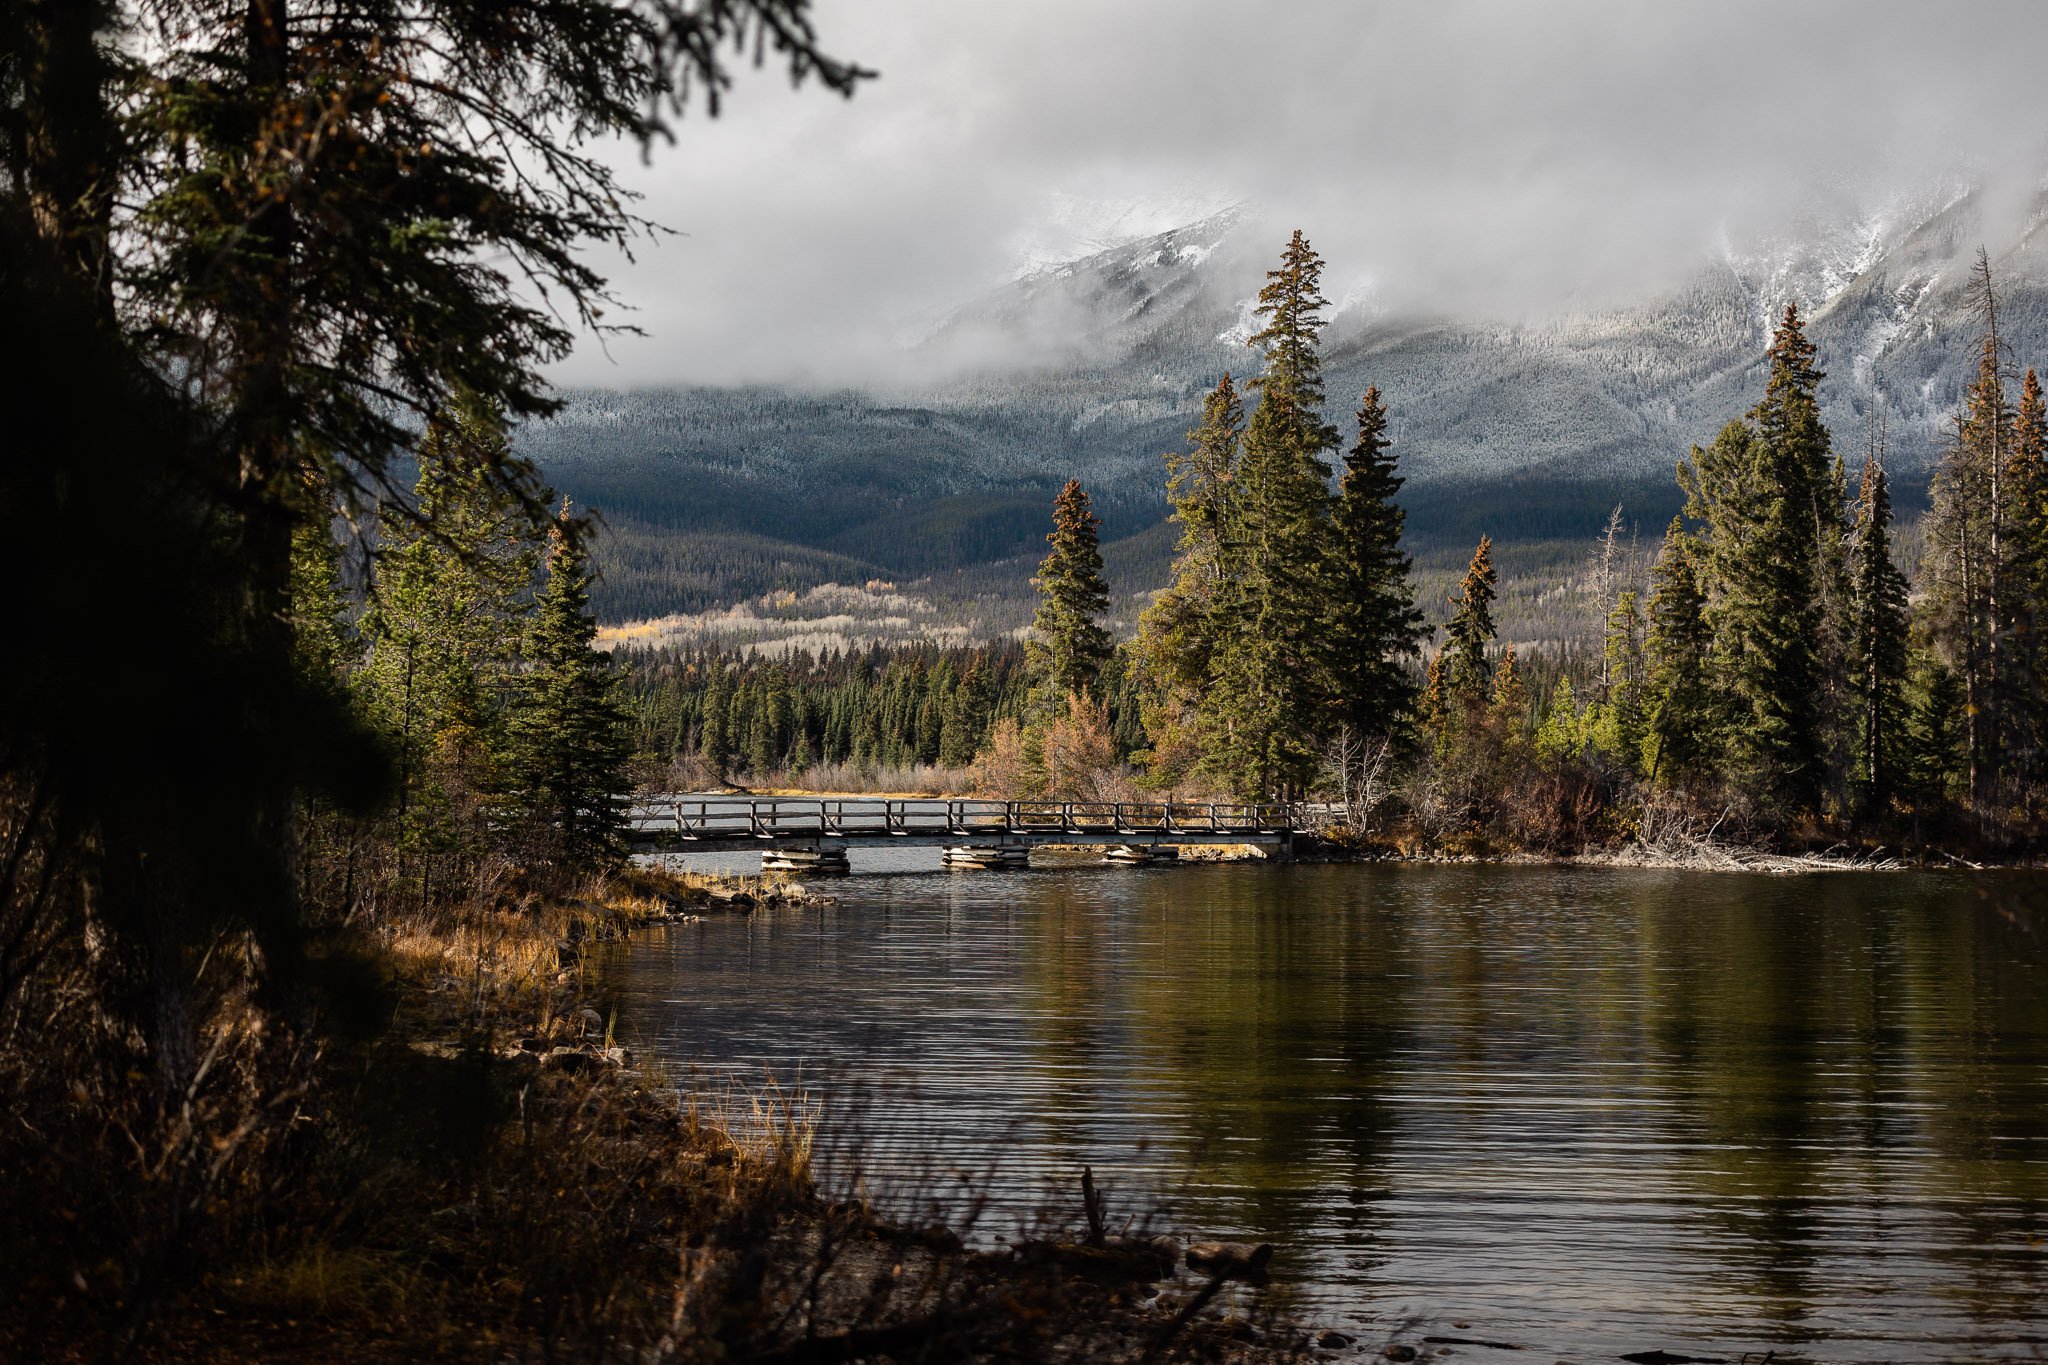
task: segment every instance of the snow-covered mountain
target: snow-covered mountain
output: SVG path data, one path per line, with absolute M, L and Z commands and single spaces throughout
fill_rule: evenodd
M 1661 292 L 1633 303 L 1533 319 L 1440 316 L 1388 311 L 1364 290 L 1339 299 L 1325 343 L 1332 398 L 1376 383 L 1389 395 L 1411 475 L 1420 482 L 1545 470 L 1589 478 L 1666 470 L 1678 455 L 1754 402 L 1762 350 L 1786 302 L 1801 306 L 1830 378 L 1824 392 L 1839 444 L 1860 447 L 1869 413 L 1881 405 L 1902 467 L 1929 463 L 1976 360 L 1970 341 L 1978 326 L 1968 276 L 1979 244 L 1990 249 L 2015 363 L 2048 362 L 2048 259 L 2041 242 L 2047 215 L 2038 204 L 2015 240 L 1990 241 L 1979 194 L 1966 187 L 1940 187 L 1875 208 L 1813 218 L 1775 239 L 1725 246 Z M 1251 329 L 1251 290 L 1276 243 L 1249 240 L 1253 216 L 1240 207 L 1032 273 L 954 313 L 923 345 L 945 369 L 968 369 L 1009 354 L 1020 362 L 1010 375 L 985 364 L 977 378 L 953 380 L 954 402 L 991 389 L 1024 402 L 1036 373 L 1090 388 L 1094 399 L 1070 417 L 1076 427 L 1193 413 L 1192 395 L 1222 371 L 1256 364 L 1241 346 Z M 946 403 L 946 387 L 934 386 L 919 401 Z
M 1038 220 L 1019 230 L 1007 244 L 1017 262 L 1011 278 L 1022 281 L 1040 273 L 1062 271 L 1087 258 L 1228 214 L 1243 207 L 1238 198 L 1199 187 L 1185 186 L 1160 194 L 1109 202 L 1071 194 L 1056 194 Z
M 1156 205 L 1070 224 L 1071 258 L 1048 259 L 1046 246 L 1013 278 L 953 310 L 918 338 L 911 360 L 930 379 L 890 390 L 820 394 L 766 388 L 573 394 L 565 413 L 522 434 L 558 485 L 653 543 L 675 532 L 734 534 L 799 551 L 848 557 L 881 573 L 914 575 L 1027 553 L 1039 537 L 1049 491 L 1076 475 L 1094 491 L 1113 535 L 1142 536 L 1137 575 L 1161 559 L 1162 452 L 1179 446 L 1217 375 L 1257 368 L 1245 345 L 1256 287 L 1279 247 L 1241 205 L 1206 206 L 1196 219 L 1136 236 L 1164 211 Z M 1980 324 L 1969 276 L 1979 244 L 1988 249 L 2001 296 L 2001 329 L 2016 367 L 2048 362 L 2048 198 L 2001 230 L 1978 191 L 1958 185 L 1815 215 L 1778 239 L 1725 244 L 1664 288 L 1631 302 L 1531 318 L 1432 316 L 1386 306 L 1369 287 L 1346 290 L 1324 339 L 1327 386 L 1340 425 L 1367 383 L 1380 387 L 1390 405 L 1418 549 L 1463 553 L 1481 529 L 1506 542 L 1591 536 L 1617 499 L 1637 508 L 1650 535 L 1676 505 L 1674 461 L 1757 401 L 1770 328 L 1787 301 L 1800 304 L 1821 357 L 1825 411 L 1840 450 L 1860 454 L 1871 413 L 1883 408 L 1901 501 L 1911 505 L 1974 368 Z

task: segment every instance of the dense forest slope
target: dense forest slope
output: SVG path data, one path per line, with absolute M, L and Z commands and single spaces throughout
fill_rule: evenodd
M 942 379 L 857 393 L 766 388 L 571 392 L 562 414 L 521 434 L 554 483 L 604 513 L 612 530 L 601 609 L 614 620 L 702 610 L 766 591 L 829 581 L 946 579 L 956 595 L 1020 592 L 1057 486 L 1076 475 L 1095 493 L 1120 591 L 1142 592 L 1162 583 L 1172 538 L 1162 533 L 1161 452 L 1177 446 L 1218 373 L 1253 369 L 1243 346 L 1251 296 L 1274 248 L 1232 210 L 1184 227 L 1034 270 L 945 317 L 911 352 L 910 368 Z M 2014 238 L 1992 242 L 1981 195 L 1958 188 L 1850 220 L 1814 223 L 1795 238 L 1703 258 L 1690 277 L 1639 303 L 1510 322 L 1393 313 L 1366 297 L 1339 300 L 1324 345 L 1336 419 L 1369 381 L 1387 393 L 1407 485 L 1411 540 L 1423 565 L 1460 563 L 1482 528 L 1535 563 L 1592 539 L 1618 500 L 1647 536 L 1676 510 L 1673 461 L 1755 400 L 1769 322 L 1787 300 L 1806 309 L 1825 370 L 1826 416 L 1841 447 L 1860 452 L 1871 411 L 1883 406 L 1901 501 L 1911 511 L 1961 395 L 1979 326 L 1963 278 L 1982 241 L 2004 291 L 2002 327 L 2017 365 L 2048 358 L 2048 218 L 2038 202 Z

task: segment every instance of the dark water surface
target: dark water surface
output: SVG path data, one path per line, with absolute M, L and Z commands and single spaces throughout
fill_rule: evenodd
M 2043 1358 L 2048 1339 L 2048 880 L 2033 874 L 1836 874 L 1781 878 L 1592 868 L 1240 866 L 857 875 L 827 887 L 838 905 L 673 927 L 636 937 L 602 964 L 623 1038 L 682 1073 L 794 1079 L 867 1143 L 866 1174 L 886 1203 L 932 1169 L 986 1179 L 1000 1210 L 1062 1203 L 1087 1162 L 1123 1211 L 1163 1207 L 1169 1227 L 1278 1243 L 1283 1285 L 1312 1325 L 1349 1324 L 1381 1337 L 1400 1325 L 1527 1346 L 1521 1355 L 1458 1346 L 1470 1359 L 1600 1359 L 1647 1349 L 1843 1360 Z

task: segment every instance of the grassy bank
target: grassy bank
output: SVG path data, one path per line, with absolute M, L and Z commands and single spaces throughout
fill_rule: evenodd
M 688 1096 L 634 1059 L 582 997 L 585 948 L 645 924 L 805 903 L 801 889 L 635 871 L 550 897 L 507 883 L 460 909 L 335 928 L 316 945 L 306 1029 L 290 1041 L 242 1030 L 230 1009 L 208 1027 L 212 1048 L 194 1093 L 145 1110 L 99 1088 L 88 1058 L 37 1073 L 65 1095 L 43 1095 L 32 1141 L 17 1129 L 0 1145 L 9 1197 L 0 1283 L 16 1287 L 0 1325 L 0 1357 L 177 1360 L 1107 1360 L 1280 1358 L 1273 1336 L 1216 1310 L 1229 1275 L 1173 1273 L 1159 1248 L 1089 1235 L 1078 1195 L 1065 1233 L 1019 1252 L 972 1252 L 949 1229 L 893 1223 L 857 1202 L 831 1202 L 812 1180 L 808 1121 L 775 1094 Z

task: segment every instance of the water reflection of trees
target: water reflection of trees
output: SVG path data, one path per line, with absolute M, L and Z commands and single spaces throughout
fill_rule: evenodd
M 1954 1313 L 2010 1325 L 2040 1292 L 2044 1184 L 2048 1184 L 2048 1003 L 2040 939 L 2026 914 L 1983 913 L 1956 899 L 1955 884 L 1924 877 L 1732 878 L 1541 869 L 1221 869 L 1120 879 L 1113 907 L 1054 897 L 1032 919 L 1025 971 L 1040 1058 L 1053 1076 L 1045 1125 L 1080 1160 L 1141 1132 L 1208 1220 L 1350 1259 L 1334 1270 L 1349 1280 L 1384 1263 L 1389 1193 L 1430 1195 L 1434 1219 L 1512 1220 L 1504 1202 L 1547 1203 L 1561 1219 L 1613 1216 L 1629 1226 L 1573 1229 L 1685 1297 L 1787 1341 L 1822 1334 L 1843 1314 L 1917 1322 Z M 1126 1109 L 1103 1129 L 1078 1121 L 1106 1103 Z
M 1674 1099 L 1667 1126 L 1698 1244 L 1721 1265 L 1715 1289 L 1748 1301 L 1789 1338 L 1814 1335 L 1842 1301 L 1863 1298 L 1868 1312 L 1896 1314 L 1907 1331 L 1917 1330 L 1915 1304 L 1997 1322 L 2024 1319 L 2040 1290 L 2038 1264 L 2020 1264 L 2027 1231 L 2041 1232 L 2048 1097 L 2043 1088 L 2044 993 L 2039 941 L 2017 923 L 1958 902 L 1953 885 L 1927 878 L 1817 877 L 1760 885 L 1746 878 L 1687 890 L 1687 908 L 1644 902 L 1645 968 L 1664 988 L 1643 997 L 1653 1037 L 1648 1061 Z
M 1457 1276 L 1478 1296 L 1543 1287 L 1546 1314 L 1640 1313 L 1784 1340 L 1930 1326 L 2010 1340 L 2045 1292 L 2048 1204 L 2048 912 L 2015 896 L 1973 900 L 1966 878 L 1867 875 L 1781 879 L 1536 868 L 1234 868 L 909 879 L 880 896 L 846 882 L 842 907 L 759 917 L 714 940 L 677 932 L 673 961 L 643 983 L 660 1000 L 691 993 L 687 1046 L 838 1057 L 916 1082 L 900 1120 L 963 1164 L 1069 1183 L 1090 1162 L 1126 1212 L 1171 1194 L 1179 1226 L 1273 1238 L 1320 1284 L 1399 1288 L 1420 1304 Z M 2040 882 L 2013 877 L 1983 883 L 2023 891 Z
M 1298 1254 L 1317 1241 L 1359 1248 L 1368 1240 L 1374 1198 L 1384 1192 L 1395 1116 L 1386 1094 L 1405 1031 L 1404 984 L 1382 966 L 1401 957 L 1408 919 L 1376 912 L 1352 868 L 1357 903 L 1301 911 L 1301 869 L 1281 876 L 1262 868 L 1215 868 L 1115 879 L 1120 895 L 1110 913 L 1057 898 L 1042 917 L 1026 975 L 1037 1000 L 1038 1047 L 1058 1073 L 1070 1113 L 1106 1098 L 1125 1104 L 1116 1133 L 1148 1167 L 1173 1171 L 1182 1218 L 1201 1226 L 1239 1229 L 1288 1243 Z M 1047 1127 L 1082 1152 L 1088 1135 L 1048 1114 Z M 1110 1065 L 1112 1077 L 1080 1075 L 1089 1062 Z M 1115 1094 L 1087 1093 L 1104 1081 Z

